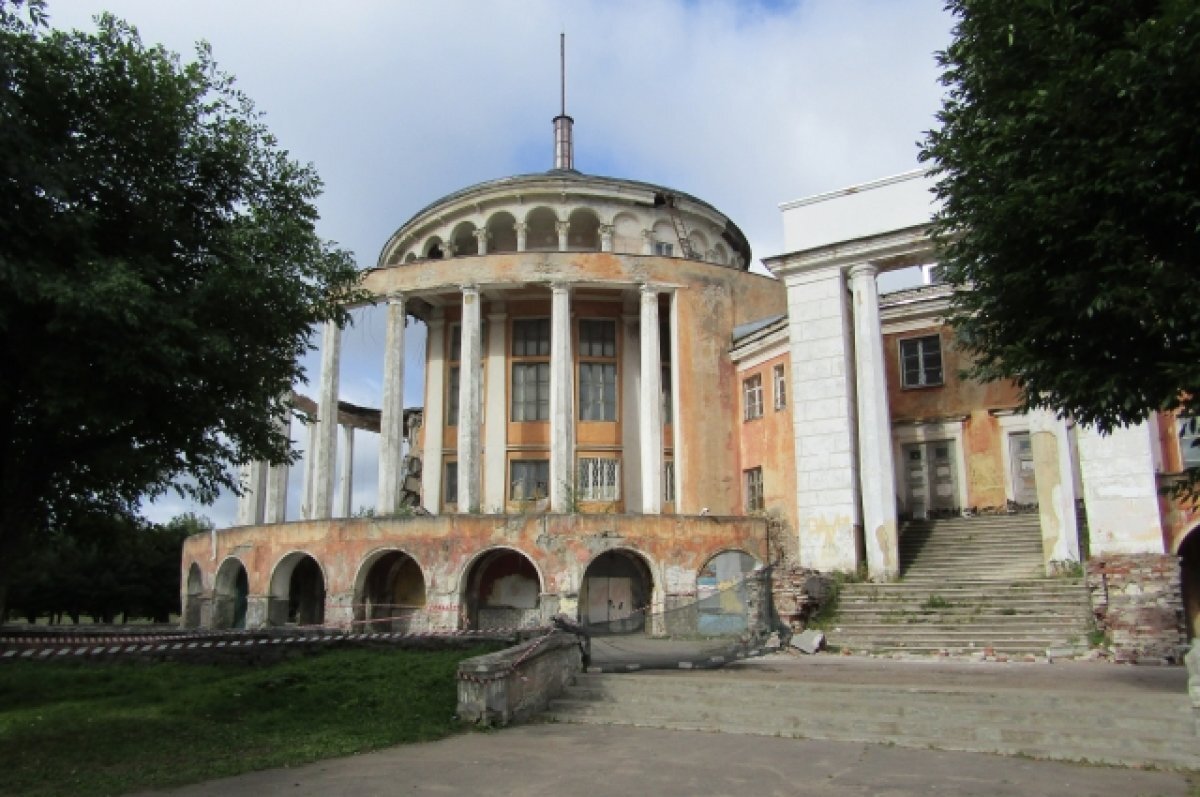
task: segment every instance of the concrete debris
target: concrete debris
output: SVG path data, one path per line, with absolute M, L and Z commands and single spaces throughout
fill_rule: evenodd
M 825 645 L 825 636 L 823 632 L 810 629 L 794 635 L 790 642 L 791 646 L 807 654 L 813 654 L 822 649 Z

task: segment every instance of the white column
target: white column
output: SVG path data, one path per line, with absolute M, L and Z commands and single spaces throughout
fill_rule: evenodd
M 404 475 L 401 470 L 405 432 L 404 425 L 404 344 L 406 319 L 405 297 L 399 293 L 388 297 L 380 426 L 377 509 L 378 514 L 385 515 L 398 511 L 401 486 Z
M 1053 562 L 1077 562 L 1080 558 L 1077 521 L 1075 484 L 1069 433 L 1066 423 L 1052 412 L 1044 409 L 1030 411 L 1028 418 L 1044 556 L 1047 573 L 1053 574 Z
M 858 421 L 859 478 L 860 482 L 866 557 L 869 575 L 876 580 L 890 580 L 899 576 L 899 562 L 895 480 L 887 390 L 876 281 L 877 268 L 870 264 L 860 264 L 850 269 L 849 274 L 853 305 L 854 340 Z
M 659 304 L 657 291 L 649 286 L 642 286 L 640 293 L 640 391 L 638 412 L 641 449 L 642 506 L 643 514 L 660 514 L 662 509 L 663 442 L 661 404 L 661 356 L 659 326 Z
M 484 418 L 485 441 L 484 446 L 484 510 L 488 512 L 503 512 L 506 504 L 506 479 L 507 419 L 506 390 L 508 380 L 506 370 L 506 330 L 507 316 L 502 303 L 492 303 L 492 311 L 487 315 L 488 328 L 486 362 L 487 379 Z
M 264 522 L 269 524 L 285 522 L 286 518 L 287 490 L 290 467 L 287 461 L 269 466 L 267 478 L 266 499 L 264 510 Z M 290 437 L 292 414 L 290 410 L 286 414 L 276 419 L 277 431 L 285 437 Z
M 568 247 L 568 242 L 569 222 L 563 221 L 559 221 L 555 224 L 558 237 L 558 251 L 563 252 L 567 251 Z
M 433 514 L 441 513 L 441 494 L 444 432 L 445 390 L 445 321 L 439 308 L 428 322 L 426 381 L 424 416 L 424 445 L 421 478 L 423 506 Z
M 858 521 L 857 478 L 854 455 L 855 435 L 853 411 L 854 394 L 850 374 L 850 328 L 843 273 L 834 267 L 787 276 L 789 330 L 795 450 L 799 557 L 801 566 L 826 571 L 850 571 L 857 568 L 858 559 L 855 527 Z
M 574 424 L 573 359 L 571 342 L 570 289 L 565 283 L 554 283 L 552 287 L 550 386 L 550 488 L 551 510 L 560 513 L 569 510 L 569 498 L 575 487 L 574 470 Z
M 523 222 L 515 222 L 514 227 L 517 244 L 517 251 L 522 252 L 526 251 L 527 245 L 527 224 Z
M 262 510 L 265 504 L 265 493 L 266 463 L 256 460 L 242 466 L 240 472 L 240 481 L 243 491 L 242 495 L 238 497 L 237 512 L 237 525 L 257 525 L 262 523 L 264 519 Z
M 488 252 L 489 231 L 485 228 L 481 228 L 474 231 L 473 233 L 477 240 L 477 253 L 480 255 L 486 255 Z
M 337 430 L 341 330 L 335 322 L 327 322 L 324 331 L 322 349 L 321 387 L 319 401 L 312 503 L 313 519 L 331 518 L 333 510 L 334 465 L 337 442 L 336 436 Z
M 318 443 L 318 424 L 315 419 L 310 419 L 305 425 L 308 431 L 308 441 L 305 458 L 304 476 L 301 487 L 301 517 L 306 520 L 313 519 L 313 491 L 316 463 L 316 450 Z
M 688 496 L 685 501 L 683 486 L 690 453 L 685 449 L 684 436 L 685 427 L 692 420 L 683 416 L 681 394 L 684 388 L 683 381 L 680 377 L 681 361 L 679 339 L 679 321 L 680 309 L 679 292 L 673 289 L 670 294 L 669 325 L 669 351 L 672 389 L 671 394 L 672 408 L 671 412 L 673 436 L 672 442 L 674 470 L 674 484 L 673 489 L 675 514 L 695 514 L 698 510 L 695 496 Z
M 621 403 L 622 411 L 628 420 L 621 424 L 623 457 L 622 470 L 622 488 L 627 512 L 642 512 L 643 502 L 640 425 L 632 420 L 633 408 L 638 407 L 640 402 L 641 345 L 639 336 L 640 317 L 630 304 L 628 313 L 623 314 L 620 373 Z
M 480 510 L 481 495 L 480 470 L 481 438 L 481 301 L 477 286 L 464 286 L 462 290 L 462 304 L 458 432 L 458 489 L 457 504 L 460 512 L 476 512 Z
M 1154 553 L 1163 554 L 1164 548 L 1154 463 L 1154 443 L 1151 423 L 1143 422 L 1133 426 L 1115 429 L 1110 435 L 1104 435 L 1091 427 L 1077 426 L 1078 447 L 1089 530 L 1090 555 Z
M 599 227 L 600 240 L 602 252 L 613 252 L 613 243 L 614 225 L 602 224 Z
M 340 453 L 341 466 L 338 487 L 338 517 L 350 517 L 353 511 L 352 507 L 354 440 L 354 428 L 349 425 L 342 425 L 343 443 Z

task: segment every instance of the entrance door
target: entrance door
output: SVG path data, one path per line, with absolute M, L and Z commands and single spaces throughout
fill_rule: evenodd
M 1028 432 L 1011 434 L 1009 438 L 1010 446 L 1010 463 L 1014 502 L 1020 505 L 1032 505 L 1037 503 L 1037 497 L 1034 462 L 1032 452 L 1031 437 Z
M 955 462 L 953 452 L 953 442 L 949 440 L 906 444 L 902 448 L 902 455 L 905 463 L 904 474 L 908 510 L 914 518 L 926 518 L 931 511 L 955 511 L 959 509 Z
M 626 619 L 631 616 L 633 605 L 632 582 L 631 578 L 613 577 L 590 577 L 588 581 L 588 600 L 587 605 L 588 621 L 592 623 L 617 621 Z

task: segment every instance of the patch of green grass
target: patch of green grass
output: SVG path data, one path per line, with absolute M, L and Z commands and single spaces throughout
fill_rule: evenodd
M 467 650 L 427 652 L 346 650 L 257 667 L 240 664 L 130 663 L 101 664 L 10 662 L 0 668 L 0 794 L 40 797 L 51 795 L 106 795 L 173 786 L 265 768 L 299 764 L 403 743 L 438 739 L 457 730 L 455 668 L 461 659 L 492 651 L 494 646 Z
M 939 595 L 935 594 L 930 594 L 926 600 L 921 605 L 921 609 L 928 611 L 949 608 L 950 604 L 946 599 Z

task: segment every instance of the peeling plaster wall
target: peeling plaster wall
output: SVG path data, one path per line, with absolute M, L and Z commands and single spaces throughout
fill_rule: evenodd
M 764 562 L 766 558 L 766 521 L 756 518 L 601 515 L 446 515 L 403 519 L 362 518 L 296 522 L 270 526 L 240 527 L 192 537 L 185 541 L 181 565 L 183 584 L 193 562 L 200 568 L 204 600 L 213 601 L 216 571 L 227 557 L 237 557 L 247 570 L 251 611 L 246 623 L 251 627 L 265 623 L 271 578 L 277 565 L 289 554 L 300 550 L 314 557 L 324 573 L 326 594 L 325 624 L 344 628 L 353 625 L 356 583 L 370 554 L 383 550 L 400 550 L 415 559 L 425 577 L 427 614 L 432 628 L 459 629 L 464 584 L 472 566 L 485 551 L 506 547 L 527 556 L 541 577 L 543 618 L 561 611 L 574 615 L 584 572 L 591 561 L 606 550 L 625 549 L 641 554 L 649 566 L 658 606 L 695 595 L 697 572 L 712 556 L 725 550 L 742 550 Z

